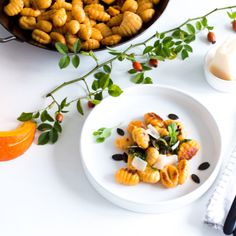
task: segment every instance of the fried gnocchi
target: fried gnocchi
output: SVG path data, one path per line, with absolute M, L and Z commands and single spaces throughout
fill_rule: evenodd
M 144 23 L 150 21 L 153 17 L 156 11 L 155 9 L 160 0 L 126 0 L 122 1 L 118 0 L 73 0 L 69 1 L 61 0 L 9 0 L 4 8 L 4 12 L 9 16 L 19 16 L 18 20 L 20 28 L 32 31 L 32 38 L 39 44 L 47 44 L 51 43 L 54 45 L 56 36 L 58 42 L 62 42 L 66 44 L 70 50 L 73 50 L 71 43 L 67 44 L 68 40 L 61 40 L 67 38 L 67 35 L 74 35 L 73 40 L 74 42 L 74 38 L 81 40 L 82 50 L 91 50 L 96 49 L 103 45 L 103 47 L 116 45 L 122 41 L 124 37 L 130 37 L 138 33 Z M 41 39 L 37 36 L 40 29 Z M 56 34 L 54 34 L 55 32 L 60 33 L 60 37 Z M 48 39 L 52 34 L 53 38 Z M 34 17 L 34 19 L 29 17 Z
M 115 175 L 115 180 L 119 183 L 126 185 L 135 185 L 141 182 L 152 184 L 157 184 L 158 182 L 167 188 L 172 188 L 183 184 L 187 181 L 189 174 L 189 161 L 198 153 L 200 146 L 196 140 L 188 139 L 178 139 L 185 127 L 182 122 L 169 119 L 164 119 L 159 115 L 153 112 L 144 113 L 143 119 L 133 120 L 128 123 L 126 136 L 117 137 L 115 141 L 115 145 L 117 149 L 122 150 L 123 154 L 115 154 L 115 155 L 123 158 L 115 158 L 116 161 L 126 161 L 126 168 L 121 168 Z M 123 130 L 122 135 L 126 132 Z M 117 131 L 120 136 L 121 134 Z

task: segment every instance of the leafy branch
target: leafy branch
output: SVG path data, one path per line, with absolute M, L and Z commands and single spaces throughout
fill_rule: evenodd
M 196 40 L 196 36 L 204 30 L 211 31 L 215 28 L 209 24 L 207 17 L 212 14 L 218 11 L 231 10 L 227 13 L 231 20 L 236 19 L 236 12 L 232 11 L 236 6 L 234 5 L 215 9 L 201 16 L 189 19 L 178 26 L 163 32 L 157 32 L 147 39 L 140 43 L 132 44 L 122 51 L 119 51 L 112 48 L 106 48 L 112 57 L 104 62 L 100 62 L 93 51 L 87 52 L 81 51 L 81 43 L 79 39 L 74 43 L 72 55 L 69 51 L 66 45 L 60 43 L 56 43 L 56 49 L 62 56 L 59 61 L 59 66 L 62 70 L 71 64 L 77 69 L 80 64 L 80 55 L 89 56 L 95 62 L 95 66 L 91 70 L 79 77 L 61 84 L 46 95 L 52 99 L 51 103 L 45 108 L 36 112 L 28 113 L 23 112 L 17 119 L 21 121 L 34 120 L 38 123 L 38 130 L 42 132 L 38 140 L 38 144 L 55 143 L 59 135 L 62 131 L 61 123 L 65 117 L 61 114 L 69 112 L 64 108 L 68 108 L 72 103 L 76 103 L 76 109 L 82 116 L 84 112 L 81 100 L 87 100 L 89 107 L 99 104 L 103 98 L 105 92 L 114 97 L 119 96 L 123 91 L 118 85 L 114 83 L 111 76 L 112 70 L 112 63 L 115 61 L 122 61 L 127 60 L 131 62 L 132 66 L 127 72 L 132 76 L 131 81 L 137 84 L 146 84 L 153 83 L 152 79 L 146 73 L 156 67 L 159 61 L 172 60 L 179 56 L 183 61 L 194 51 L 190 44 Z M 66 97 L 60 103 L 54 98 L 54 94 L 58 91 L 67 86 L 81 81 L 85 86 L 87 92 L 87 96 L 82 96 L 68 102 Z M 142 54 L 131 53 L 132 50 L 139 47 L 143 47 Z M 93 74 L 94 79 L 90 88 L 86 80 Z M 236 30 L 236 24 L 234 29 Z

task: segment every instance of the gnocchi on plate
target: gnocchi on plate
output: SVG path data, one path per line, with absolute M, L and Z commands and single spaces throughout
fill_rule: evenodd
M 143 120 L 133 120 L 128 124 L 126 135 L 117 137 L 115 141 L 115 147 L 125 153 L 123 154 L 116 154 L 114 160 L 125 160 L 126 164 L 126 167 L 119 169 L 115 174 L 115 179 L 118 183 L 126 185 L 136 185 L 142 182 L 151 184 L 155 184 L 159 182 L 166 188 L 172 188 L 185 183 L 189 174 L 189 161 L 198 153 L 200 146 L 196 140 L 190 139 L 187 136 L 183 123 L 179 121 L 170 119 L 165 120 L 160 116 L 153 112 L 144 114 Z M 122 159 L 122 156 L 128 158 Z

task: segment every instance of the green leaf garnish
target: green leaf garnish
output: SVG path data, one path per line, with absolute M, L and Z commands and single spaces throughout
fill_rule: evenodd
M 167 128 L 169 133 L 170 139 L 170 145 L 174 145 L 178 140 L 177 135 L 178 137 L 179 132 L 178 132 L 176 123 L 174 122 L 170 124 L 170 126 L 169 124 Z

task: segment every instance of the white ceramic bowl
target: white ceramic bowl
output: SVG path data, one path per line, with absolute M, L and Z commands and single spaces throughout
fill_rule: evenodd
M 214 56 L 217 48 L 219 46 L 214 46 L 208 51 L 205 57 L 204 64 L 204 68 L 205 78 L 206 80 L 209 84 L 211 86 L 215 89 L 221 92 L 227 92 L 229 93 L 236 92 L 236 81 L 234 81 L 224 80 L 216 76 L 210 72 L 209 67 L 210 63 Z

